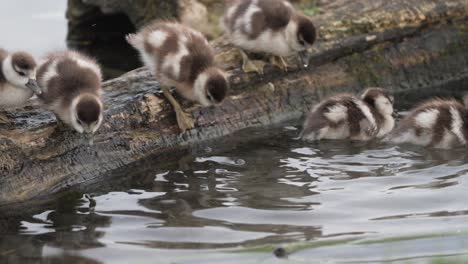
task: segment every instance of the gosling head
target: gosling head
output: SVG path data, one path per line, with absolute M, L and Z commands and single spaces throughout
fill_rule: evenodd
M 392 115 L 394 112 L 393 104 L 394 102 L 394 98 L 388 91 L 381 88 L 368 88 L 363 94 L 361 98 L 365 102 L 372 107 L 374 107 L 377 111 L 378 112 L 383 115 L 386 116 Z
M 20 88 L 29 89 L 38 94 L 42 93 L 36 81 L 36 71 L 37 65 L 34 58 L 29 54 L 25 52 L 15 52 L 7 57 L 4 61 L 2 66 L 3 70 L 6 80 L 15 86 Z
M 316 29 L 311 19 L 304 15 L 300 14 L 290 22 L 287 28 L 287 35 L 288 43 L 291 48 L 293 52 L 297 52 L 302 64 L 306 67 L 308 67 L 310 58 L 308 51 L 308 49 L 312 46 L 316 39 Z
M 98 96 L 90 94 L 83 94 L 74 99 L 71 106 L 71 123 L 74 129 L 79 133 L 94 134 L 100 126 L 102 122 L 103 118 L 103 105 L 101 100 Z
M 201 104 L 205 106 L 209 106 L 217 104 L 222 102 L 226 96 L 229 85 L 224 73 L 220 70 L 216 68 L 209 68 L 200 74 L 196 79 L 194 89 L 198 100 Z

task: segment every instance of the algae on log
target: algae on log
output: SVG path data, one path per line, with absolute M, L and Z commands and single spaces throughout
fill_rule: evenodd
M 387 87 L 395 92 L 398 100 L 404 100 L 402 95 L 414 95 L 419 98 L 434 93 L 456 93 L 468 86 L 468 0 L 431 1 L 425 0 L 368 0 L 346 1 L 333 1 L 323 7 L 322 14 L 313 18 L 319 24 L 322 37 L 314 48 L 310 68 L 306 70 L 291 67 L 287 73 L 267 64 L 264 75 L 244 74 L 238 68 L 239 62 L 228 45 L 224 45 L 222 40 L 215 41 L 219 52 L 218 57 L 231 76 L 232 86 L 228 97 L 221 105 L 214 107 L 202 107 L 185 102 L 186 109 L 194 117 L 196 128 L 183 134 L 179 133 L 173 111 L 162 95 L 158 92 L 158 84 L 145 69 L 139 69 L 105 83 L 106 121 L 96 136 L 94 146 L 84 145 L 77 134 L 71 131 L 58 132 L 52 115 L 41 110 L 34 104 L 11 114 L 15 124 L 1 129 L 0 134 L 0 208 L 37 199 L 71 188 L 101 181 L 103 176 L 134 162 L 154 154 L 165 155 L 175 147 L 183 148 L 201 141 L 220 137 L 248 127 L 266 125 L 298 118 L 316 102 L 325 96 L 340 91 L 357 92 L 370 85 Z

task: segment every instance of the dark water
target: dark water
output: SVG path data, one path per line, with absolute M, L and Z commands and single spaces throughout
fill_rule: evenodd
M 284 127 L 245 131 L 231 139 L 201 145 L 173 164 L 156 164 L 132 167 L 86 194 L 82 193 L 62 198 L 47 208 L 37 209 L 39 213 L 19 219 L 0 240 L 0 256 L 3 263 L 115 263 L 379 263 L 386 260 L 399 263 L 468 263 L 468 251 L 468 168 L 466 151 L 430 151 L 419 148 L 392 146 L 374 143 L 323 142 L 316 144 L 305 144 L 292 138 L 298 133 L 291 127 Z M 272 253 L 275 248 L 282 246 L 289 254 L 287 259 L 278 259 Z

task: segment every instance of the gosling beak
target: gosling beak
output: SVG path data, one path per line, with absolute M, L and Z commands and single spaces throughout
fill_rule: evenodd
M 42 91 L 39 87 L 35 79 L 29 79 L 28 83 L 26 85 L 27 88 L 31 89 L 34 93 L 39 94 L 43 93 L 42 92 Z
M 92 146 L 94 143 L 94 135 L 91 131 L 87 131 L 85 130 L 83 134 L 83 139 L 84 143 L 90 146 Z
M 310 56 L 309 52 L 307 50 L 303 50 L 298 53 L 300 60 L 301 63 L 304 68 L 307 68 L 309 66 Z
M 84 126 L 84 134 L 88 136 L 88 137 L 92 137 L 94 133 L 93 134 L 93 130 L 91 126 Z

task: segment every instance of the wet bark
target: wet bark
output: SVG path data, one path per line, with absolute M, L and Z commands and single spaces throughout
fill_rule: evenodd
M 264 75 L 246 74 L 239 70 L 239 59 L 221 39 L 215 41 L 218 51 L 218 60 L 229 72 L 232 85 L 228 98 L 219 106 L 207 108 L 185 102 L 186 110 L 194 117 L 196 129 L 181 134 L 176 126 L 175 115 L 168 103 L 159 92 L 158 84 L 145 69 L 139 69 L 104 84 L 106 105 L 106 122 L 96 136 L 94 146 L 85 145 L 74 131 L 59 131 L 51 114 L 41 110 L 35 103 L 10 114 L 15 123 L 0 130 L 0 207 L 38 199 L 77 186 L 102 180 L 104 175 L 109 175 L 125 166 L 153 155 L 167 157 L 176 155 L 174 149 L 180 149 L 202 141 L 222 137 L 248 127 L 267 125 L 300 118 L 316 102 L 330 94 L 342 91 L 357 92 L 369 86 L 381 86 L 392 90 L 396 95 L 397 103 L 413 105 L 415 101 L 433 94 L 444 95 L 460 93 L 468 87 L 468 0 L 431 1 L 425 0 L 336 0 L 324 5 L 314 19 L 320 27 L 320 39 L 314 48 L 310 67 L 304 70 L 293 65 L 286 73 L 267 63 Z

